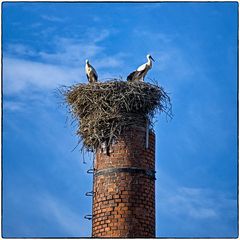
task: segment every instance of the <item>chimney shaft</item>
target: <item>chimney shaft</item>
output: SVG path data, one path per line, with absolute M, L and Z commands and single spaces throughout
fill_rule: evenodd
M 155 237 L 155 134 L 151 131 L 149 132 L 148 147 L 146 150 L 146 127 L 134 127 L 124 131 L 117 141 L 111 147 L 109 156 L 98 149 L 94 165 L 94 186 L 92 236 L 97 237 L 147 237 L 145 238 Z

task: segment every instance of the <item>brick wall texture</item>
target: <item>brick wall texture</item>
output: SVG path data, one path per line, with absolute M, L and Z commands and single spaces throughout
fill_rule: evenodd
M 155 136 L 153 132 L 149 132 L 149 146 L 146 150 L 146 129 L 142 127 L 137 127 L 126 130 L 118 140 L 117 142 L 112 145 L 112 151 L 109 156 L 105 154 L 99 149 L 96 154 L 94 170 L 94 184 L 92 236 L 95 237 L 155 237 L 155 181 L 153 177 L 147 173 L 155 170 Z M 131 171 L 123 171 L 120 169 L 129 169 L 130 167 Z M 134 172 L 134 169 L 141 169 L 140 171 Z

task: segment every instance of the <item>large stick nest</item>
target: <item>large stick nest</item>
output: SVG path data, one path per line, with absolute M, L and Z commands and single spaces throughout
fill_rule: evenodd
M 69 107 L 69 109 L 74 119 L 78 121 L 78 127 L 77 134 L 83 142 L 83 146 L 88 150 L 96 150 L 103 142 L 106 146 L 110 146 L 114 140 L 116 140 L 123 130 L 132 126 L 145 126 L 148 120 L 152 126 L 152 120 L 154 115 L 157 111 L 164 112 L 171 117 L 171 105 L 169 97 L 163 88 L 146 82 L 132 82 L 120 81 L 113 79 L 112 81 L 90 84 L 77 84 L 70 87 L 66 87 L 62 92 Z

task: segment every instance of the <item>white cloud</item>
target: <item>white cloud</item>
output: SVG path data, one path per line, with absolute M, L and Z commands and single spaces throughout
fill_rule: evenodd
M 14 112 L 23 110 L 25 106 L 23 103 L 15 101 L 10 101 L 6 100 L 8 101 L 3 101 L 3 109 L 8 111 L 12 111 Z
M 169 47 L 165 48 L 167 49 L 159 50 L 155 50 L 152 54 L 155 59 L 157 63 L 158 68 L 155 70 L 161 72 L 161 75 L 164 76 L 167 81 L 174 81 L 174 83 L 171 87 L 172 89 L 176 87 L 176 85 L 179 89 L 180 84 L 186 84 L 186 81 L 192 81 L 192 77 L 196 74 L 197 70 L 196 66 L 192 66 L 191 60 L 190 60 L 182 50 L 176 47 Z
M 109 75 L 109 72 L 102 73 L 101 69 L 117 68 L 123 65 L 124 54 L 117 54 L 110 56 L 104 54 L 104 48 L 99 46 L 97 43 L 109 36 L 109 31 L 105 30 L 99 31 L 97 35 L 92 28 L 89 32 L 87 39 L 94 39 L 94 41 L 87 41 L 65 38 L 56 38 L 54 42 L 53 41 L 54 51 L 50 52 L 45 50 L 38 51 L 24 44 L 9 44 L 3 58 L 3 84 L 4 94 L 13 94 L 22 91 L 31 86 L 41 89 L 46 89 L 55 88 L 59 85 L 69 85 L 76 82 L 86 81 L 84 67 L 85 63 L 85 59 L 90 59 L 90 61 L 99 73 L 100 79 L 103 76 Z M 29 57 L 36 60 L 30 60 Z
M 110 56 L 104 54 L 104 48 L 99 46 L 95 43 L 84 43 L 76 41 L 72 39 L 60 38 L 62 39 L 58 39 L 57 48 L 58 50 L 54 53 L 39 52 L 39 55 L 42 60 L 54 64 L 60 64 L 64 65 L 80 67 L 80 66 L 84 66 L 86 59 L 89 59 L 96 69 L 96 70 L 104 68 L 114 68 L 122 66 L 123 62 L 122 59 L 126 56 L 122 54 L 117 54 Z
M 107 56 L 100 59 L 96 60 L 96 66 L 99 68 L 111 68 L 123 66 L 121 65 L 123 64 L 122 57 L 116 56 Z
M 86 30 L 86 34 L 80 38 L 73 38 L 57 37 L 52 41 L 51 46 L 51 51 L 44 49 L 37 51 L 30 47 L 26 45 L 22 44 L 14 44 L 12 43 L 7 45 L 6 54 L 15 58 L 16 56 L 20 59 L 23 57 L 34 57 L 37 61 L 51 64 L 56 65 L 74 66 L 78 67 L 84 64 L 86 59 L 94 59 L 94 60 L 99 68 L 107 66 L 112 67 L 116 67 L 122 64 L 121 60 L 124 54 L 117 54 L 110 56 L 104 55 L 105 48 L 99 45 L 98 43 L 104 40 L 110 35 L 110 31 L 105 29 L 98 31 L 94 28 L 89 28 L 91 29 Z M 44 31 L 48 31 L 45 28 Z
M 36 87 L 40 90 L 45 89 L 52 89 L 57 87 L 60 85 L 68 85 L 79 82 L 85 82 L 86 80 L 84 69 L 84 60 L 76 66 L 71 66 L 55 65 L 51 63 L 44 63 L 27 60 L 19 59 L 20 58 L 5 57 L 3 61 L 3 88 L 4 94 L 14 94 L 24 90 L 30 86 Z M 107 56 L 101 59 L 96 58 L 93 63 L 97 70 L 113 68 L 119 67 L 123 64 L 121 56 L 111 57 Z M 58 61 L 61 59 L 67 60 L 67 58 L 73 60 L 74 56 L 67 52 L 63 54 L 47 55 L 46 53 L 43 58 L 50 60 L 57 59 Z M 110 76 L 110 74 L 105 73 L 104 76 Z M 103 75 L 99 77 L 102 79 Z M 72 53 L 75 51 L 71 51 Z
M 106 29 L 104 29 L 101 31 L 99 31 L 95 28 L 90 28 L 89 30 L 88 28 L 87 38 L 93 42 L 95 43 L 100 42 L 104 40 L 108 37 L 110 36 L 110 31 Z
M 50 52 L 45 50 L 37 51 L 26 45 L 20 44 L 9 44 L 7 47 L 7 57 L 10 56 L 13 58 L 16 58 L 16 56 L 20 59 L 24 57 L 32 57 L 36 58 L 40 62 L 49 63 L 54 65 L 77 66 L 85 63 L 85 59 L 95 57 L 103 51 L 103 48 L 98 46 L 94 43 L 84 43 L 77 41 L 73 39 L 63 38 L 58 38 L 53 44 L 54 51 Z
M 135 29 L 134 32 L 134 34 L 138 37 L 144 38 L 147 39 L 151 39 L 153 41 L 160 42 L 158 43 L 164 44 L 172 42 L 174 40 L 175 36 L 171 35 L 161 32 L 157 32 L 146 30 L 139 29 Z
M 67 19 L 64 18 L 60 18 L 55 16 L 46 15 L 42 15 L 41 18 L 45 20 L 47 20 L 53 22 L 63 22 Z
M 68 235 L 73 237 L 86 235 L 87 233 L 86 229 L 84 229 L 82 224 L 80 223 L 84 221 L 81 215 L 76 213 L 70 207 L 66 205 L 66 203 L 61 202 L 59 199 L 55 198 L 49 194 L 44 194 L 38 199 L 39 205 L 42 211 L 43 215 L 47 218 L 51 217 L 51 220 L 55 222 L 59 225 L 59 227 L 63 228 Z
M 74 205 L 72 199 L 68 196 L 63 199 L 61 193 L 53 194 L 48 191 L 52 191 L 41 185 L 42 178 L 39 174 L 39 171 L 35 174 L 30 171 L 24 174 L 24 178 L 19 179 L 19 176 L 13 176 L 14 184 L 8 186 L 10 189 L 5 197 L 7 198 L 7 205 L 5 209 L 8 214 L 5 220 L 4 233 L 10 237 L 33 237 L 31 238 L 40 237 L 89 237 L 91 233 L 90 230 L 90 222 L 84 219 L 84 215 L 91 209 L 90 203 L 85 204 L 90 206 L 85 206 L 83 211 L 80 207 L 81 205 L 74 202 Z M 37 183 L 37 187 L 31 184 L 33 182 Z M 83 203 L 83 199 L 78 200 Z M 79 193 L 83 195 L 83 191 Z M 9 235 L 5 233 L 9 231 Z M 75 194 L 78 191 L 74 191 Z
M 193 220 L 209 219 L 213 219 L 218 220 L 222 218 L 226 209 L 230 212 L 233 211 L 236 201 L 230 197 L 225 194 L 221 192 L 209 189 L 199 188 L 181 187 L 177 186 L 171 190 L 167 189 L 160 189 L 158 195 L 165 196 L 163 199 L 161 198 L 158 203 L 159 207 L 159 211 L 166 211 L 174 216 L 179 217 L 187 217 Z
M 19 59 L 10 58 L 6 57 L 3 62 L 3 90 L 4 94 L 13 94 L 23 90 L 30 86 L 32 86 L 41 89 L 48 89 L 55 88 L 59 85 L 69 84 L 74 82 L 79 82 L 83 79 L 83 75 L 81 75 L 80 69 L 72 68 L 66 68 L 58 66 L 36 62 Z
M 91 43 L 85 43 L 77 41 L 72 39 L 63 38 L 59 38 L 56 40 L 55 51 L 56 52 L 49 53 L 45 51 L 40 51 L 38 55 L 42 61 L 48 62 L 54 64 L 58 64 L 70 66 L 78 66 L 84 64 L 85 59 L 90 58 L 96 57 L 96 55 L 102 52 L 103 48 L 96 45 L 97 44 Z
M 183 188 L 178 188 L 176 194 L 173 196 L 169 197 L 169 202 L 171 206 L 171 211 L 175 214 L 183 214 L 195 219 L 214 218 L 218 216 L 218 213 L 214 206 L 214 199 L 213 199 L 209 196 L 207 196 L 205 190 L 198 188 L 193 188 L 181 187 Z
M 53 26 L 49 27 L 51 26 L 46 27 L 42 28 L 44 27 L 38 28 L 40 29 L 33 30 L 34 27 L 32 25 L 29 29 L 29 31 L 33 31 L 32 35 L 33 35 L 39 39 L 42 39 L 39 41 L 45 42 L 49 42 L 49 39 L 56 34 L 57 30 L 56 26 Z M 40 26 L 35 26 L 35 28 L 37 28 Z
M 78 67 L 83 64 L 84 64 L 86 59 L 93 59 L 94 57 L 95 62 L 100 62 L 99 67 L 103 66 L 102 62 L 107 62 L 111 66 L 118 66 L 120 61 L 119 62 L 120 55 L 108 56 L 104 55 L 105 48 L 98 43 L 109 37 L 114 30 L 104 29 L 100 30 L 93 27 L 88 28 L 90 29 L 85 29 L 85 33 L 80 36 L 75 36 L 74 38 L 70 38 L 57 36 L 53 38 L 49 42 L 52 51 L 46 50 L 48 49 L 35 50 L 31 47 L 23 44 L 15 44 L 11 43 L 7 45 L 6 53 L 8 56 L 12 56 L 20 58 L 25 57 L 33 57 L 37 59 L 37 61 L 57 65 L 74 66 Z M 52 32 L 54 28 L 49 28 L 42 30 L 44 35 L 49 35 L 49 31 Z M 48 19 L 52 17 L 46 16 L 41 16 Z
M 30 56 L 36 56 L 36 52 L 31 48 L 25 45 L 21 44 L 17 43 L 19 44 L 8 44 L 7 47 L 7 52 L 10 52 L 12 56 L 13 55 Z

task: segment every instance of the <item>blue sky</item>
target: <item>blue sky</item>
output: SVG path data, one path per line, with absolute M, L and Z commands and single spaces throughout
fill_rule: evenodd
M 76 128 L 66 121 L 66 112 L 64 108 L 59 107 L 59 101 L 54 94 L 54 89 L 61 85 L 69 85 L 80 82 L 86 82 L 84 70 L 85 59 L 88 58 L 96 69 L 100 79 L 120 76 L 124 79 L 133 70 L 146 61 L 146 54 L 151 53 L 156 61 L 147 77 L 154 79 L 170 93 L 173 106 L 174 119 L 168 122 L 164 115 L 156 115 L 155 131 L 157 136 L 156 149 L 156 228 L 158 237 L 234 237 L 238 236 L 237 223 L 237 26 L 238 2 L 192 3 L 28 3 L 8 2 L 2 4 L 3 78 L 3 233 L 4 237 L 82 237 L 91 235 L 91 222 L 82 218 L 91 212 L 91 199 L 83 195 L 92 188 L 92 176 L 85 173 L 91 166 L 91 156 L 80 154 L 80 147 L 72 151 L 78 140 L 75 134 Z

